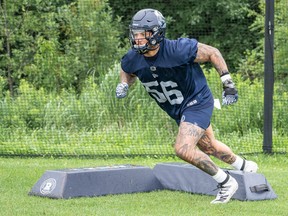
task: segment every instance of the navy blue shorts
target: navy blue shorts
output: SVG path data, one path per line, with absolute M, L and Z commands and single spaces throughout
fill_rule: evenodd
M 196 108 L 192 106 L 191 107 L 187 107 L 183 112 L 181 116 L 181 119 L 176 121 L 179 126 L 180 122 L 188 122 L 198 126 L 205 130 L 209 127 L 214 107 L 214 103 L 210 103 L 208 107 L 207 104 L 203 108 L 199 109 L 199 107 Z

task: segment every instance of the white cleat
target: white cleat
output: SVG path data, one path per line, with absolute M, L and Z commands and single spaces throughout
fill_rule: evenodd
M 216 197 L 217 198 L 212 201 L 211 200 L 211 204 L 223 204 L 229 202 L 229 201 L 233 195 L 234 195 L 238 188 L 238 184 L 236 180 L 231 176 L 229 175 L 226 184 L 225 182 L 218 185 L 219 190 L 220 189 Z
M 254 161 L 244 160 L 242 167 L 240 170 L 245 172 L 249 172 L 256 173 L 258 169 L 258 167 L 257 163 L 253 162 Z

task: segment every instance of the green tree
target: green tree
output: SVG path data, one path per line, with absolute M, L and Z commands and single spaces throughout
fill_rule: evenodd
M 19 85 L 19 80 L 30 75 L 23 74 L 23 69 L 24 67 L 33 63 L 34 57 L 37 51 L 39 38 L 45 38 L 45 40 L 54 40 L 58 37 L 57 26 L 53 21 L 54 15 L 52 11 L 56 9 L 56 5 L 62 5 L 60 0 L 54 2 L 54 6 L 52 3 L 37 0 L 25 1 L 16 0 L 12 2 L 4 0 L 0 3 L 1 23 L 0 30 L 1 34 L 0 57 L 0 75 L 7 78 L 9 88 L 11 95 L 14 95 L 15 88 Z M 62 0 L 63 4 L 64 0 Z
M 285 79 L 287 83 L 288 71 L 288 63 L 287 59 L 288 55 L 288 50 L 287 41 L 288 29 L 287 25 L 288 21 L 288 1 L 286 0 L 278 0 L 276 1 L 275 10 L 275 68 L 276 78 L 280 80 L 281 80 Z
M 97 78 L 100 74 L 105 72 L 114 62 L 120 58 L 121 51 L 118 47 L 119 42 L 118 37 L 117 22 L 111 20 L 111 10 L 105 0 L 76 0 L 72 1 L 62 0 L 51 1 L 33 0 L 17 0 L 10 2 L 5 0 L 1 2 L 1 25 L 0 27 L 2 38 L 0 42 L 0 76 L 8 79 L 9 89 L 12 95 L 19 85 L 20 80 L 24 79 L 33 85 L 38 89 L 42 87 L 50 91 L 55 91 L 59 92 L 63 89 L 73 89 L 79 93 L 87 76 L 92 75 Z
M 274 61 L 275 81 L 279 80 L 283 83 L 287 83 L 288 71 L 288 63 L 287 58 L 288 54 L 287 39 L 288 30 L 287 26 L 288 20 L 288 14 L 287 12 L 288 4 L 287 0 L 276 0 L 275 3 L 274 34 Z M 262 79 L 264 70 L 264 50 L 265 14 L 265 3 L 263 0 L 260 5 L 260 11 L 256 11 L 250 10 L 249 14 L 256 17 L 255 21 L 249 26 L 250 31 L 258 34 L 258 38 L 261 38 L 257 41 L 257 45 L 254 49 L 248 50 L 247 48 L 245 58 L 243 58 L 241 62 L 239 71 L 243 74 L 244 77 L 250 79 L 251 81 L 255 79 Z

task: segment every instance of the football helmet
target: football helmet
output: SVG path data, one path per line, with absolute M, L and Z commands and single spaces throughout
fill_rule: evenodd
M 149 50 L 153 50 L 157 48 L 157 46 L 156 45 L 160 43 L 164 38 L 165 37 L 166 23 L 164 16 L 157 10 L 153 9 L 143 9 L 139 11 L 133 16 L 130 26 L 129 24 L 129 41 L 130 39 L 131 48 L 141 54 L 143 54 L 149 51 Z M 136 42 L 135 34 L 138 32 L 143 32 L 143 34 L 148 42 L 144 45 L 138 45 Z

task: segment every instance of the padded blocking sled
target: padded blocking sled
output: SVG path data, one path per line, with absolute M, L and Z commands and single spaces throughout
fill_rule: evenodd
M 29 193 L 31 195 L 55 198 L 64 198 L 64 199 L 76 197 L 89 196 L 98 196 L 112 194 L 116 194 L 140 192 L 146 192 L 163 189 L 162 185 L 154 175 L 152 169 L 143 166 L 123 165 L 118 166 L 89 168 L 58 170 L 46 171 L 33 187 Z
M 160 163 L 155 166 L 153 170 L 156 177 L 161 183 L 165 189 L 182 191 L 200 194 L 212 195 L 216 195 L 218 191 L 216 181 L 209 175 L 205 173 L 199 169 L 189 164 L 183 163 Z M 258 173 L 251 173 L 240 171 L 230 170 L 226 170 L 238 181 L 239 187 L 237 191 L 232 198 L 244 201 L 245 200 L 258 200 L 275 199 L 278 197 L 274 192 L 264 176 Z

